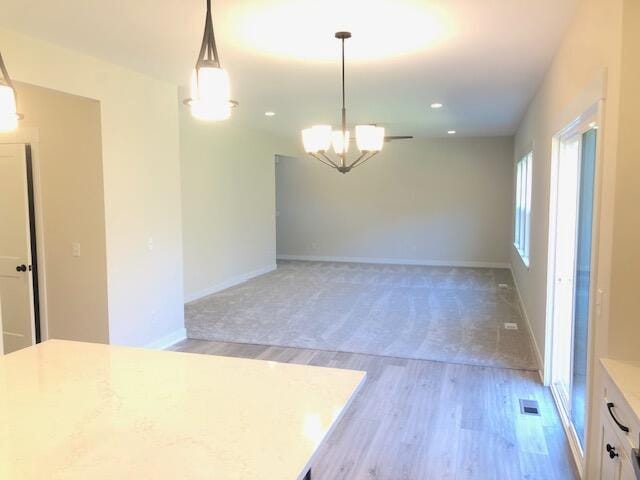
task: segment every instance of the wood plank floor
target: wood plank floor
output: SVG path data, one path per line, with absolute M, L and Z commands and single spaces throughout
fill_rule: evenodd
M 541 385 L 537 372 L 483 367 L 347 353 L 192 340 L 185 340 L 171 348 L 178 351 L 269 360 L 283 362 L 363 370 L 368 372 L 367 382 L 342 420 L 318 455 L 313 470 L 313 480 L 428 480 L 461 479 L 504 480 L 519 479 L 562 480 L 578 478 L 561 424 L 549 391 Z M 526 416 L 519 413 L 519 399 L 536 399 L 539 403 L 541 416 Z

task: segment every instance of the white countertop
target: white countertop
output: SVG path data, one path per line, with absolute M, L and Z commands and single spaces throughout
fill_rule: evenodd
M 640 362 L 628 362 L 609 359 L 601 359 L 602 364 L 624 397 L 626 401 L 634 412 L 636 417 L 640 420 Z
M 256 360 L 139 349 L 53 340 L 0 358 L 0 478 L 15 480 L 48 479 L 114 480 L 118 479 L 297 480 L 304 476 L 318 447 L 341 416 L 366 377 L 364 372 L 287 364 Z

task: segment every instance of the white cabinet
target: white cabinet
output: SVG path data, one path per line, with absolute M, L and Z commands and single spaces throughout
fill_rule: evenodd
M 622 448 L 611 423 L 606 416 L 608 414 L 606 408 L 602 408 L 601 415 L 602 420 L 601 424 L 600 461 L 600 480 L 622 480 L 621 474 L 624 457 L 621 457 Z
M 600 442 L 598 455 L 600 462 L 598 476 L 598 480 L 640 480 L 640 469 L 638 465 L 637 451 L 640 440 L 640 420 L 636 400 L 637 382 L 640 382 L 640 371 L 634 367 L 610 360 L 603 360 L 602 364 L 604 368 L 603 390 L 600 399 Z

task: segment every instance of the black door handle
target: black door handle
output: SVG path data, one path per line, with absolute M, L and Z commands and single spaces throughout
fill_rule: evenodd
M 26 272 L 27 270 L 27 266 L 23 264 L 16 267 L 16 271 L 21 272 Z
M 614 447 L 609 444 L 607 444 L 606 447 L 607 452 L 609 453 L 609 456 L 612 460 L 620 455 L 615 452 L 615 447 Z
M 608 410 L 612 418 L 618 427 L 623 431 L 627 433 L 629 433 L 629 428 L 619 422 L 614 415 L 612 410 L 614 406 L 614 403 L 610 402 L 607 405 Z

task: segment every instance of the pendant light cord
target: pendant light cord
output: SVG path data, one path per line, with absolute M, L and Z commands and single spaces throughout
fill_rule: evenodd
M 342 166 L 345 167 L 346 151 L 348 146 L 346 144 L 346 118 L 345 95 L 345 49 L 344 45 L 346 40 L 342 37 L 342 102 L 342 131 L 343 151 L 341 156 Z
M 1 52 L 0 55 L 0 70 L 2 74 L 2 78 L 6 84 L 8 86 L 13 89 L 15 94 L 15 89 L 12 82 L 5 65 L 2 56 Z

